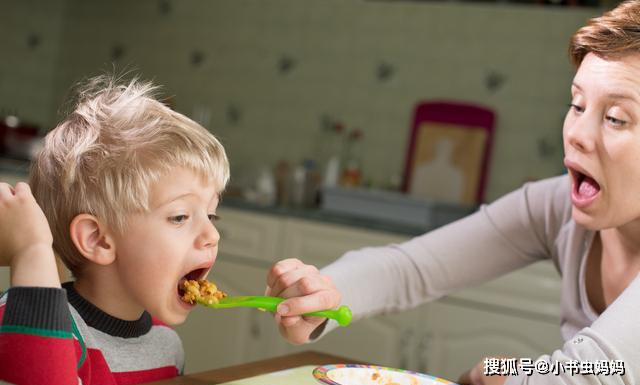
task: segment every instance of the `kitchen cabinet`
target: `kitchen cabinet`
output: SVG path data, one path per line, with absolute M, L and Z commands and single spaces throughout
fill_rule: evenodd
M 215 309 L 197 307 L 189 316 L 184 324 L 177 326 L 176 330 L 182 339 L 185 349 L 186 372 L 190 373 L 207 370 L 216 367 L 224 367 L 258 359 L 269 356 L 267 339 L 271 338 L 275 329 L 275 325 L 270 314 L 249 308 Z M 247 264 L 231 262 L 222 258 L 215 264 L 215 272 L 209 278 L 230 295 L 241 295 L 262 293 L 264 291 L 265 269 Z
M 250 308 L 212 309 L 199 307 L 192 311 L 185 324 L 175 327 L 185 346 L 186 373 L 190 373 L 252 361 L 271 356 L 269 349 L 270 343 L 278 332 L 271 314 Z M 208 278 L 230 295 L 263 295 L 266 285 L 266 275 L 269 268 L 276 260 L 279 251 L 282 234 L 280 219 L 239 211 L 218 210 L 218 215 L 223 219 L 215 225 L 221 236 L 217 261 Z
M 338 328 L 317 342 L 303 346 L 291 346 L 280 337 L 271 315 L 251 309 L 196 310 L 184 328 L 177 329 L 185 342 L 189 372 L 255 360 L 310 349 L 336 354 L 381 365 L 411 369 L 455 380 L 459 374 L 490 354 L 534 359 L 561 346 L 562 342 L 559 332 L 559 309 L 560 279 L 552 264 L 546 260 L 479 286 L 460 291 L 440 300 L 398 314 L 382 315 L 359 321 L 346 328 Z M 281 215 L 259 213 L 241 209 L 219 208 L 219 214 L 223 219 L 218 225 L 221 235 L 219 258 L 210 278 L 233 294 L 262 294 L 268 269 L 277 260 L 294 257 L 319 267 L 326 265 L 347 251 L 363 247 L 402 242 L 410 236 Z M 197 333 L 206 328 L 206 336 Z M 227 311 L 236 313 L 223 316 Z M 214 337 L 226 333 L 221 339 Z
M 264 262 L 261 266 L 270 266 L 278 257 L 281 247 L 280 243 L 284 235 L 282 231 L 282 219 L 275 217 L 263 215 L 257 215 L 247 211 L 235 210 L 226 210 L 220 209 L 217 213 L 222 219 L 215 224 L 220 234 L 219 250 L 223 257 L 237 262 L 242 261 L 249 263 L 259 261 Z
M 417 371 L 434 373 L 441 377 L 456 381 L 461 373 L 472 367 L 485 356 L 498 356 L 512 358 L 530 358 L 534 361 L 542 354 L 549 353 L 562 346 L 559 325 L 551 323 L 523 317 L 516 314 L 509 314 L 440 301 L 428 304 L 429 308 L 425 315 L 425 330 L 420 333 L 417 355 L 424 357 L 416 366 Z
M 349 226 L 322 223 L 292 218 L 283 221 L 282 228 L 285 236 L 282 242 L 282 258 L 297 258 L 320 267 L 327 265 L 347 251 L 368 246 L 375 246 L 401 242 L 409 238 L 408 236 L 354 228 Z M 311 346 L 315 350 L 355 358 L 362 361 L 379 363 L 389 365 L 397 363 L 399 354 L 402 348 L 402 329 L 389 317 L 376 317 L 360 321 L 345 328 L 338 328 Z M 309 346 L 293 346 L 287 343 L 281 338 L 275 338 L 272 343 L 278 355 L 309 349 Z
M 385 244 L 404 240 L 409 237 L 351 228 L 347 226 L 321 224 L 310 221 L 279 216 L 256 214 L 241 210 L 219 209 L 218 213 L 222 220 L 216 225 L 221 235 L 218 259 L 209 277 L 222 289 L 233 295 L 262 294 L 266 286 L 266 277 L 268 270 L 278 259 L 297 257 L 318 266 L 327 264 L 345 252 L 359 247 Z M 224 310 L 196 309 L 189 317 L 186 323 L 176 329 L 183 339 L 187 360 L 186 370 L 190 373 L 214 367 L 221 367 L 307 349 L 308 346 L 297 347 L 289 344 L 281 337 L 271 315 L 254 309 L 228 309 Z M 388 320 L 376 317 L 333 332 L 312 346 L 314 350 L 337 353 L 372 362 L 395 362 L 396 351 L 389 349 L 390 345 L 398 345 L 401 340 L 398 328 Z
M 251 309 L 238 308 L 219 310 L 200 308 L 194 310 L 185 323 L 175 328 L 184 341 L 186 357 L 186 372 L 190 373 L 247 362 L 308 349 L 344 356 L 385 366 L 405 368 L 456 380 L 459 374 L 489 354 L 534 359 L 562 346 L 559 330 L 559 310 L 560 278 L 549 261 L 538 263 L 477 287 L 466 289 L 439 300 L 402 313 L 374 317 L 359 321 L 346 328 L 338 328 L 311 345 L 295 346 L 288 344 L 280 336 L 271 314 Z M 222 219 L 217 225 L 221 238 L 218 259 L 209 277 L 222 289 L 233 295 L 263 294 L 265 288 L 267 270 L 279 259 L 295 257 L 319 267 L 325 266 L 347 251 L 363 247 L 401 242 L 410 238 L 406 235 L 300 218 L 286 215 L 223 207 L 217 210 Z M 0 290 L 8 287 L 8 268 L 0 268 Z
M 282 242 L 282 258 L 299 258 L 308 263 L 314 264 L 319 267 L 324 266 L 332 262 L 347 251 L 361 248 L 367 246 L 378 246 L 401 242 L 408 240 L 409 236 L 388 233 L 355 228 L 350 226 L 322 223 L 292 218 L 285 220 L 283 226 L 284 238 Z

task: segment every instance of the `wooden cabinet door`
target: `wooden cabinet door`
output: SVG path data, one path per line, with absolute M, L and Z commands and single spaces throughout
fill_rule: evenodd
M 213 309 L 197 307 L 189 316 L 184 324 L 176 328 L 183 342 L 186 356 L 186 372 L 190 373 L 238 364 L 267 357 L 269 352 L 269 342 L 276 328 L 271 315 L 252 308 Z M 267 268 L 235 262 L 221 255 L 215 264 L 208 278 L 230 295 L 260 295 L 264 293 Z
M 237 257 L 238 261 L 247 258 L 256 259 L 272 263 L 278 259 L 281 245 L 283 219 L 273 216 L 256 214 L 247 211 L 224 208 L 220 208 L 217 213 L 221 218 L 220 222 L 216 222 L 216 227 L 220 234 L 220 252 L 230 257 Z
M 450 297 L 466 302 L 479 305 L 484 305 L 497 311 L 501 310 L 519 312 L 526 318 L 528 313 L 535 317 L 543 318 L 549 322 L 560 324 L 560 308 L 561 278 L 552 261 L 548 260 L 543 260 L 490 281 L 479 286 L 465 289 L 451 294 Z
M 408 238 L 404 236 L 374 231 L 364 230 L 341 225 L 326 224 L 296 219 L 288 219 L 283 227 L 284 233 L 282 258 L 300 258 L 304 263 L 312 264 L 320 268 L 330 263 L 346 252 L 366 246 L 374 246 L 400 242 Z M 359 321 L 345 328 L 338 328 L 317 342 L 299 347 L 292 346 L 280 341 L 275 342 L 280 354 L 309 349 L 335 354 L 367 362 L 389 366 L 396 366 L 400 361 L 402 345 L 401 330 L 391 318 L 378 317 Z
M 426 358 L 427 362 L 422 363 L 420 369 L 433 375 L 455 381 L 460 374 L 472 367 L 486 356 L 499 356 L 513 358 L 530 358 L 534 361 L 541 355 L 562 347 L 559 324 L 479 309 L 463 306 L 453 305 L 439 301 L 429 304 L 423 337 L 427 341 L 418 352 Z
M 284 225 L 283 252 L 283 258 L 298 258 L 305 262 L 321 267 L 327 265 L 348 251 L 357 249 L 367 246 L 378 246 L 401 242 L 408 240 L 408 236 L 361 229 L 342 225 L 325 224 L 297 219 L 288 219 Z
M 318 351 L 341 356 L 374 364 L 393 367 L 398 365 L 401 347 L 401 332 L 396 326 L 380 316 L 359 321 L 344 328 L 338 328 L 316 342 L 300 346 L 294 346 L 282 341 L 276 343 L 278 355 L 312 349 Z

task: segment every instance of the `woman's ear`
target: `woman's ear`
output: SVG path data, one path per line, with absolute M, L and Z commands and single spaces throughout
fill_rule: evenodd
M 70 233 L 71 239 L 78 250 L 84 257 L 93 262 L 100 265 L 108 265 L 115 261 L 115 243 L 112 235 L 106 226 L 102 223 L 93 215 L 83 213 L 74 217 L 70 225 Z

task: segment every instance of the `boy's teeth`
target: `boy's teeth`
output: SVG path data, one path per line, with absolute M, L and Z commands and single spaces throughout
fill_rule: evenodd
M 182 296 L 184 293 L 184 282 L 188 281 L 187 280 L 187 279 L 183 277 L 179 282 L 178 285 L 178 294 Z

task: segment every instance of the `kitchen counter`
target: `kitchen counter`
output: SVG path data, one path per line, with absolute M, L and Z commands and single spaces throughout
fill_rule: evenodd
M 363 228 L 368 229 L 413 236 L 422 234 L 431 229 L 388 221 L 383 221 L 351 215 L 337 213 L 316 208 L 306 208 L 271 206 L 267 206 L 261 205 L 247 201 L 241 198 L 223 196 L 220 206 L 222 208 L 230 208 L 279 216 L 292 217 L 303 219 L 312 220 L 320 222 L 338 224 Z
M 390 221 L 374 219 L 324 210 L 319 208 L 286 207 L 276 206 L 266 206 L 250 202 L 242 198 L 229 196 L 223 196 L 220 207 L 224 207 L 260 213 L 311 220 L 320 222 L 338 224 L 405 235 L 414 236 L 422 234 L 434 228 L 411 225 Z M 14 184 L 19 181 L 26 181 L 28 177 L 30 163 L 27 161 L 4 158 L 0 157 L 0 181 Z
M 12 158 L 0 157 L 0 172 L 6 172 L 27 175 L 29 170 L 30 162 L 26 160 L 16 159 Z

